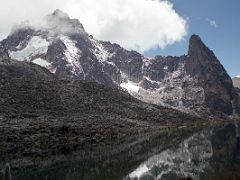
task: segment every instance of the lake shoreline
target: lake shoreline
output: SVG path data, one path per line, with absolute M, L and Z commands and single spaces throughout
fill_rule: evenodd
M 117 118 L 122 120 L 116 124 L 115 122 L 109 126 L 109 119 L 100 123 L 96 121 L 92 124 L 85 120 L 74 117 L 69 118 L 63 117 L 39 117 L 34 119 L 30 118 L 20 119 L 14 119 L 2 118 L 0 129 L 3 130 L 6 142 L 2 141 L 0 150 L 3 152 L 3 148 L 9 148 L 0 156 L 1 160 L 0 167 L 3 168 L 6 162 L 10 162 L 14 171 L 21 174 L 21 171 L 29 171 L 31 169 L 35 169 L 47 167 L 49 165 L 57 164 L 62 161 L 63 162 L 70 157 L 78 157 L 82 152 L 82 157 L 91 159 L 93 154 L 97 157 L 99 152 L 107 151 L 106 157 L 110 154 L 117 157 L 117 155 L 124 151 L 128 151 L 134 146 L 143 144 L 147 142 L 155 136 L 163 137 L 167 134 L 178 134 L 185 133 L 189 135 L 209 126 L 229 122 L 227 121 L 204 121 L 202 120 L 194 124 L 187 123 L 175 125 L 174 123 L 166 125 L 162 125 L 156 122 L 152 123 L 139 121 L 140 122 L 130 122 L 130 120 L 122 119 L 119 117 Z M 17 147 L 17 152 L 11 151 L 12 141 L 16 141 L 15 147 Z M 130 127 L 125 127 L 121 124 L 125 121 Z M 162 149 L 169 147 L 163 142 L 162 142 Z M 30 137 L 37 137 L 37 140 L 31 141 Z M 150 155 L 156 153 L 156 151 L 148 154 Z M 180 142 L 183 138 L 183 137 L 177 141 Z M 54 142 L 53 140 L 59 140 L 58 142 Z M 116 126 L 120 124 L 120 128 Z M 114 147 L 114 151 L 110 150 Z M 141 158 L 142 161 L 145 158 Z

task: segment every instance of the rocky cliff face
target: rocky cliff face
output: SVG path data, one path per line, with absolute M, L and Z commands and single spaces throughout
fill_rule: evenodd
M 238 102 L 234 103 L 238 105 L 236 105 L 237 107 L 236 109 L 235 107 L 237 114 L 240 114 L 240 86 L 238 86 L 238 81 L 239 83 L 238 79 L 236 84 L 236 78 L 234 78 L 233 81 L 235 88 L 235 90 L 238 95 L 239 96 L 235 99 L 238 99 Z
M 229 115 L 239 112 L 239 98 L 233 86 L 232 80 L 213 52 L 203 43 L 199 36 L 195 35 L 190 37 L 188 55 L 179 57 L 162 57 L 158 56 L 153 59 L 150 59 L 143 67 L 143 79 L 139 84 L 140 88 L 137 94 L 137 96 L 144 100 L 158 104 L 169 105 L 181 110 L 193 112 L 203 115 L 215 113 L 214 116 L 218 112 Z
M 32 62 L 44 67 L 61 79 L 75 79 L 93 81 L 112 87 L 121 87 L 127 90 L 134 96 L 146 102 L 172 107 L 184 111 L 201 115 L 210 115 L 214 112 L 216 114 L 220 113 L 229 115 L 234 113 L 238 105 L 238 96 L 233 86 L 231 79 L 212 51 L 207 48 L 198 36 L 194 35 L 190 39 L 188 55 L 177 57 L 164 57 L 158 56 L 154 58 L 148 58 L 134 51 L 129 51 L 116 44 L 96 40 L 90 35 L 86 33 L 82 25 L 78 20 L 69 18 L 68 15 L 56 9 L 55 12 L 44 19 L 45 24 L 37 27 L 29 26 L 20 27 L 5 39 L 1 43 L 3 47 L 8 49 L 11 58 L 21 61 Z
M 233 113 L 233 107 L 232 103 L 236 95 L 231 79 L 224 68 L 211 50 L 206 47 L 201 40 L 197 35 L 193 35 L 190 40 L 188 56 L 186 60 L 186 72 L 197 79 L 199 85 L 204 89 L 205 101 L 206 105 L 212 109 L 222 112 L 229 115 Z

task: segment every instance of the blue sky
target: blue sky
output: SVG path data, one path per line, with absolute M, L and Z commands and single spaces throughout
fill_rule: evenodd
M 158 48 L 144 53 L 148 56 L 154 56 L 158 54 L 166 56 L 169 55 L 178 55 L 187 54 L 188 45 L 188 41 L 189 37 L 193 34 L 199 34 L 203 41 L 215 54 L 226 69 L 229 75 L 233 77 L 240 74 L 240 9 L 240 0 L 174 0 L 168 0 L 174 4 L 173 5 L 176 12 L 186 19 L 188 19 L 188 34 L 183 41 L 174 44 L 167 47 L 163 49 Z M 210 24 L 210 19 L 212 21 Z

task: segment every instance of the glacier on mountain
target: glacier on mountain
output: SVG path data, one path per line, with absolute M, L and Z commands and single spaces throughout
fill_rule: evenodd
M 27 46 L 21 50 L 13 51 L 12 50 L 9 54 L 12 59 L 15 59 L 21 61 L 31 61 L 33 57 L 40 56 L 46 54 L 48 49 L 49 43 L 47 40 L 39 36 L 33 36 L 30 41 L 29 41 Z M 16 47 L 19 48 L 20 46 Z

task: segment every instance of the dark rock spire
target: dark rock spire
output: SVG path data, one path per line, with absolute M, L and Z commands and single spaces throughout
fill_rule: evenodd
M 197 79 L 199 84 L 203 87 L 205 95 L 205 99 L 207 106 L 216 111 L 224 112 L 226 114 L 232 114 L 233 112 L 232 102 L 234 98 L 233 96 L 234 88 L 230 77 L 220 62 L 211 50 L 202 42 L 201 38 L 197 35 L 192 35 L 189 42 L 189 47 L 188 56 L 186 62 L 186 72 Z

